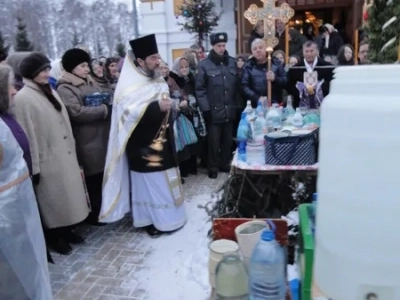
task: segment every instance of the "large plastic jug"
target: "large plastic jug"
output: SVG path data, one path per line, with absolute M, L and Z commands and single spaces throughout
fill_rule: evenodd
M 367 299 L 369 295 L 375 294 L 377 299 L 394 300 L 400 299 L 400 259 L 399 255 L 400 241 L 398 237 L 400 203 L 399 198 L 400 142 L 400 103 L 399 98 L 400 76 L 400 65 L 381 66 L 354 66 L 350 68 L 339 68 L 331 85 L 330 94 L 325 98 L 321 108 L 321 118 L 318 183 L 318 201 L 316 221 L 316 245 L 314 265 L 314 281 L 324 294 L 331 299 L 350 300 Z

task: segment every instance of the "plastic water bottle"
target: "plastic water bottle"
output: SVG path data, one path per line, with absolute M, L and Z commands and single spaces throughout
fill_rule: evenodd
M 262 101 L 259 101 L 256 109 L 256 114 L 258 117 L 259 113 L 263 113 L 264 115 L 264 109 Z
M 292 115 L 296 114 L 295 113 L 295 109 L 293 107 L 292 97 L 290 96 L 289 95 L 287 99 L 286 112 L 287 116 Z
M 303 121 L 303 117 L 301 113 L 300 108 L 297 108 L 295 113 L 292 119 L 293 126 L 298 127 L 296 128 L 300 128 L 302 127 L 304 122 Z
M 246 162 L 246 147 L 247 141 L 249 138 L 250 127 L 249 123 L 247 119 L 247 115 L 244 111 L 241 115 L 241 120 L 240 120 L 237 132 L 238 148 L 238 160 L 241 161 Z
M 264 137 L 267 133 L 267 125 L 266 120 L 264 117 L 263 107 L 259 110 L 257 107 L 257 116 L 254 122 L 254 126 L 253 139 L 255 142 L 259 142 L 263 143 L 264 141 Z
M 247 143 L 243 141 L 240 141 L 238 145 L 238 160 L 243 162 L 247 162 L 246 145 Z
M 274 130 L 280 128 L 282 123 L 280 112 L 278 111 L 277 107 L 273 105 L 268 111 L 266 119 L 268 131 Z
M 243 112 L 242 111 L 241 118 L 241 119 L 238 126 L 237 133 L 237 140 L 246 142 L 249 138 L 249 133 L 250 129 L 248 120 L 247 119 L 247 113 Z
M 249 100 L 247 100 L 247 104 L 243 112 L 247 114 L 248 115 L 252 113 L 253 113 L 254 109 L 252 108 L 251 101 Z
M 285 264 L 284 252 L 282 248 L 275 239 L 275 234 L 270 230 L 264 230 L 260 240 L 253 251 L 250 261 L 249 270 L 249 288 L 250 300 L 284 300 L 286 293 Z

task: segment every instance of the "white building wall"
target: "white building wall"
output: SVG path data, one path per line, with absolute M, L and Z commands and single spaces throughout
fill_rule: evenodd
M 151 3 L 147 2 L 141 3 L 139 8 L 141 16 L 140 21 L 140 35 L 156 34 L 159 51 L 161 56 L 165 60 L 171 65 L 173 62 L 173 49 L 185 49 L 190 47 L 195 41 L 194 37 L 185 31 L 181 31 L 181 27 L 176 23 L 185 21 L 180 15 L 177 19 L 174 13 L 174 0 L 166 0 Z M 228 36 L 227 50 L 231 56 L 236 56 L 236 45 L 237 33 L 235 21 L 234 0 L 214 0 L 216 3 L 216 9 L 222 12 L 218 28 L 215 29 L 214 32 L 226 32 Z M 203 46 L 210 48 L 209 41 Z

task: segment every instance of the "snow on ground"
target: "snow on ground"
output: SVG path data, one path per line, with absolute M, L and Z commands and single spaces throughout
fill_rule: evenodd
M 138 278 L 138 285 L 148 291 L 147 299 L 156 299 L 171 300 L 184 299 L 205 300 L 210 298 L 211 289 L 208 279 L 208 262 L 209 252 L 208 248 L 209 240 L 207 236 L 208 231 L 211 227 L 211 222 L 208 221 L 208 217 L 205 210 L 197 206 L 204 205 L 211 200 L 209 195 L 199 195 L 185 202 L 188 221 L 182 229 L 172 234 L 153 239 L 148 237 L 141 241 L 142 245 L 150 247 L 150 254 L 146 260 L 146 268 L 139 270 L 135 277 Z

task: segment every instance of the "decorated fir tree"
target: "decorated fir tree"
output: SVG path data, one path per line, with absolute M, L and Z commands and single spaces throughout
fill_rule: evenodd
M 28 51 L 32 51 L 34 50 L 34 46 L 33 45 L 30 41 L 28 37 L 28 34 L 26 29 L 26 25 L 22 19 L 22 18 L 17 17 L 17 32 L 15 38 L 15 51 L 18 52 Z
M 364 16 L 365 20 L 367 17 L 367 29 L 369 36 L 369 58 L 372 63 L 378 63 L 382 64 L 387 63 L 393 63 L 399 60 L 400 30 L 400 0 L 375 0 L 369 8 L 367 16 Z
M 185 19 L 185 21 L 177 24 L 181 26 L 181 30 L 184 30 L 191 34 L 195 34 L 195 37 L 199 46 L 203 46 L 203 42 L 206 37 L 210 34 L 213 28 L 217 27 L 220 19 L 220 14 L 216 10 L 215 3 L 211 0 L 184 0 L 182 5 L 179 8 L 180 15 Z

